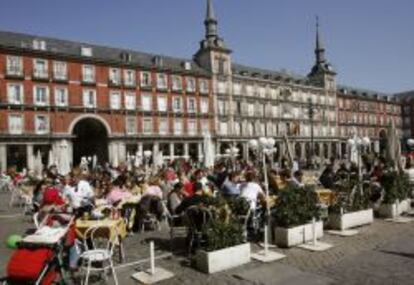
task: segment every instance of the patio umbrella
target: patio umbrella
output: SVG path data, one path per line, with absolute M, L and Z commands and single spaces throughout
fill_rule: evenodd
M 34 171 L 37 176 L 41 178 L 42 173 L 43 169 L 42 159 L 41 154 L 39 149 L 38 151 L 35 158 L 34 165 Z
M 47 166 L 49 167 L 55 164 L 55 159 L 54 154 L 52 149 L 49 150 L 48 158 L 48 162 Z
M 388 158 L 389 160 L 394 162 L 396 167 L 397 167 L 401 168 L 401 164 L 400 160 L 401 154 L 401 148 L 400 143 L 394 121 L 392 119 L 391 122 L 388 128 L 387 139 L 387 152 Z
M 116 150 L 113 154 L 112 165 L 113 168 L 117 168 L 119 166 L 119 162 L 118 153 Z
M 204 163 L 205 167 L 209 168 L 214 166 L 215 156 L 214 146 L 213 145 L 210 133 L 206 133 L 204 136 L 203 144 L 204 148 Z
M 60 145 L 59 145 L 57 157 L 58 159 L 58 161 L 57 165 L 59 174 L 63 175 L 67 175 L 71 170 L 69 156 L 69 147 L 67 142 L 66 141 L 62 141 Z
M 132 169 L 132 159 L 130 154 L 128 153 L 127 152 L 126 159 L 127 171 L 131 171 Z
M 98 161 L 97 159 L 97 155 L 95 155 L 97 154 L 93 155 L 92 162 L 92 168 L 95 169 L 96 169 Z
M 141 165 L 142 161 L 141 160 L 141 154 L 138 150 L 135 154 L 134 167 L 137 168 Z

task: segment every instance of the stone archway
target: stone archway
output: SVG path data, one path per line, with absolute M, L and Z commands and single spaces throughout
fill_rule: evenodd
M 99 163 L 103 163 L 108 162 L 108 128 L 102 121 L 97 119 L 93 117 L 87 117 L 79 119 L 75 122 L 72 128 L 72 133 L 75 137 L 73 140 L 73 165 L 78 165 L 82 157 L 86 156 L 87 157 L 91 156 L 96 155 Z

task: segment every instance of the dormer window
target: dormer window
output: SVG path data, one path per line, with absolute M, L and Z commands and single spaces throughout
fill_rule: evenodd
M 33 42 L 33 49 L 38 50 L 46 50 L 46 42 L 43 40 L 34 39 Z
M 187 61 L 186 60 L 183 64 L 184 69 L 188 71 L 192 69 L 192 67 L 191 62 Z
M 81 56 L 90 57 L 92 57 L 93 54 L 92 49 L 91 47 L 81 47 Z

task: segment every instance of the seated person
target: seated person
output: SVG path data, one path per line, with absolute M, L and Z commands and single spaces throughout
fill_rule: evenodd
M 116 204 L 124 200 L 132 197 L 132 194 L 125 188 L 126 178 L 124 175 L 120 175 L 112 184 L 111 190 L 110 191 L 106 198 L 107 202 L 112 205 Z
M 332 189 L 334 185 L 335 179 L 335 173 L 334 173 L 332 165 L 328 164 L 326 167 L 319 178 L 319 180 L 323 187 L 328 189 Z
M 221 188 L 221 190 L 222 194 L 226 197 L 232 197 L 240 195 L 240 188 L 239 179 L 239 175 L 237 172 L 234 172 L 230 173 L 226 180 L 223 184 Z
M 185 198 L 181 203 L 176 209 L 176 214 L 180 214 L 184 212 L 187 209 L 192 206 L 197 206 L 205 203 L 207 198 L 204 194 L 203 189 L 203 184 L 201 183 L 195 183 L 194 188 L 194 194 L 190 197 Z
M 161 199 L 163 198 L 163 193 L 160 187 L 160 182 L 158 177 L 154 177 L 149 181 L 148 185 L 149 184 L 147 188 L 145 190 L 143 194 L 143 196 L 152 195 L 150 196 L 155 196 Z
M 168 194 L 167 201 L 167 205 L 169 210 L 172 215 L 174 215 L 176 212 L 177 207 L 180 205 L 183 199 L 183 195 L 182 192 L 184 191 L 184 187 L 182 183 L 180 181 L 173 186 L 173 190 Z
M 298 171 L 295 171 L 293 176 L 290 180 L 289 182 L 289 186 L 295 189 L 304 187 L 304 185 L 302 181 L 303 176 L 303 172 L 300 170 L 296 170 Z
M 247 172 L 245 176 L 245 177 L 246 182 L 245 183 L 241 185 L 241 197 L 245 198 L 250 204 L 250 208 L 253 210 L 257 208 L 257 203 L 259 202 L 264 205 L 266 204 L 265 194 L 264 193 L 260 185 L 256 182 L 255 183 L 256 176 L 254 172 Z

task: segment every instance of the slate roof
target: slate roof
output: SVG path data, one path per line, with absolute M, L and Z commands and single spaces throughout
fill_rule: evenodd
M 394 98 L 393 94 L 390 94 L 371 90 L 362 88 L 348 86 L 346 85 L 338 85 L 337 88 L 339 92 L 343 95 L 353 96 L 370 99 L 374 99 L 379 100 L 377 99 L 388 101 L 386 100 L 392 99 Z
M 115 64 L 137 66 L 145 68 L 149 68 L 154 67 L 155 56 L 162 59 L 162 66 L 159 66 L 160 69 L 169 69 L 176 72 L 195 73 L 207 76 L 211 76 L 206 70 L 200 67 L 192 60 L 142 52 L 129 49 L 116 48 L 86 43 L 70 41 L 40 36 L 4 31 L 0 31 L 0 47 L 11 49 L 15 49 L 29 51 L 33 51 L 33 40 L 42 40 L 46 41 L 46 50 L 42 51 L 36 50 L 36 52 L 42 52 L 64 56 L 100 61 L 110 64 Z M 88 47 L 92 48 L 92 57 L 81 56 L 81 47 Z M 126 63 L 122 58 L 122 53 L 131 55 L 131 60 Z M 191 62 L 191 71 L 184 69 L 184 62 Z

